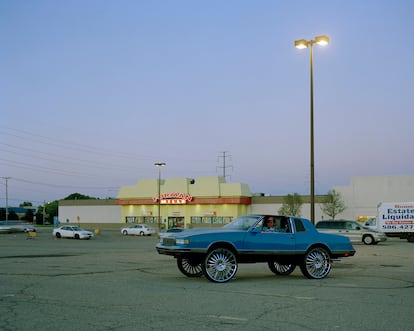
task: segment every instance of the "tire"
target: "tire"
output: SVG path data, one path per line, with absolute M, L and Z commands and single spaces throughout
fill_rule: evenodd
M 194 259 L 190 259 L 178 257 L 177 260 L 177 266 L 181 273 L 182 273 L 188 277 L 200 277 L 203 275 L 203 271 L 201 265 L 201 261 L 199 260 Z
M 332 262 L 329 253 L 325 248 L 321 247 L 313 247 L 305 254 L 302 262 L 300 266 L 302 272 L 304 276 L 310 279 L 322 279 L 326 277 L 330 272 L 332 266 Z
M 74 238 L 76 239 L 80 239 L 79 235 L 77 234 L 75 234 Z
M 140 236 L 144 236 L 144 232 L 142 230 L 139 234 Z
M 204 276 L 209 280 L 216 283 L 223 283 L 227 282 L 233 278 L 237 271 L 238 267 L 237 259 L 235 254 L 230 250 L 226 248 L 222 248 L 218 247 L 210 251 L 205 258 L 202 264 L 202 268 Z
M 277 259 L 272 261 L 268 261 L 268 265 L 270 270 L 275 274 L 278 275 L 285 276 L 289 275 L 295 270 L 296 266 L 295 264 L 280 264 Z
M 56 238 L 61 238 L 61 234 L 58 232 L 55 234 Z
M 365 235 L 367 236 L 364 236 L 362 240 L 365 245 L 371 245 L 375 243 L 375 242 L 374 238 L 370 235 Z
M 127 230 L 124 230 L 123 233 L 123 235 L 127 236 L 128 234 Z

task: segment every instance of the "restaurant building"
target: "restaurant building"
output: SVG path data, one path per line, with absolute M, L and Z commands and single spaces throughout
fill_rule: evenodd
M 182 227 L 186 228 L 220 226 L 229 223 L 233 218 L 248 213 L 248 208 L 251 204 L 252 195 L 248 185 L 240 183 L 227 183 L 224 177 L 209 176 L 211 177 L 185 178 L 154 179 L 140 179 L 135 186 L 127 186 L 121 187 L 115 204 L 122 207 L 121 218 L 124 223 L 144 223 L 161 228 Z

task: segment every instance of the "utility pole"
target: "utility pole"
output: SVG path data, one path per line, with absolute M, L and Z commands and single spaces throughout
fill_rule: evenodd
M 6 225 L 8 222 L 8 180 L 12 177 L 3 177 L 1 178 L 5 179 L 6 183 L 6 210 Z
M 230 158 L 231 160 L 231 156 L 227 154 L 229 153 L 225 151 L 221 152 L 222 155 L 219 155 L 218 158 L 222 158 L 223 162 L 223 166 L 216 167 L 223 169 L 223 177 L 225 178 L 229 176 L 229 175 L 226 174 L 226 169 L 229 168 L 233 168 L 232 166 L 228 166 L 226 162 L 227 158 Z

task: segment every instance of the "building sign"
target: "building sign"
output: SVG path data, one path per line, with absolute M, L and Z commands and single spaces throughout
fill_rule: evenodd
M 186 200 L 184 199 L 161 199 L 160 204 L 186 204 Z
M 403 202 L 401 203 L 382 203 L 378 209 L 378 220 L 381 230 L 388 232 L 411 231 L 414 229 L 414 202 Z
M 203 214 L 206 216 L 216 216 L 216 211 L 208 211 Z
M 164 193 L 159 196 L 161 197 L 155 196 L 153 198 L 153 202 L 156 203 L 160 200 L 160 204 L 186 204 L 187 201 L 192 201 L 193 197 L 190 195 L 182 193 L 174 192 L 172 193 Z

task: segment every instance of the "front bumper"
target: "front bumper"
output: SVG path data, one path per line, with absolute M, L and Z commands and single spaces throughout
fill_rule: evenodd
M 174 256 L 179 256 L 190 252 L 190 249 L 188 249 L 178 246 L 166 246 L 159 244 L 157 246 L 156 244 L 156 249 L 159 254 Z

